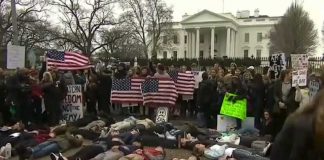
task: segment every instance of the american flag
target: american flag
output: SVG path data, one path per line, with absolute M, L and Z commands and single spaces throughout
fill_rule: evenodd
M 174 106 L 176 102 L 178 96 L 174 81 L 173 80 L 169 78 L 163 79 L 149 78 L 144 81 L 142 87 L 143 96 L 144 102 L 143 102 L 145 106 L 157 107 L 166 106 Z
M 184 73 L 179 72 L 178 75 L 176 83 L 176 86 L 178 94 L 183 95 L 193 95 L 194 92 L 195 82 L 194 74 L 190 71 L 187 71 Z
M 112 103 L 119 104 L 134 104 L 132 103 L 141 104 L 143 103 L 143 96 L 141 92 L 141 86 L 145 79 L 141 78 L 128 78 L 124 79 L 114 79 L 112 83 L 111 100 Z
M 87 69 L 92 67 L 92 65 L 90 63 L 89 58 L 81 54 L 73 52 L 67 52 L 52 50 L 51 50 L 47 52 L 46 56 L 47 56 L 46 60 L 47 62 L 47 66 L 50 68 L 56 68 L 60 70 L 74 70 Z

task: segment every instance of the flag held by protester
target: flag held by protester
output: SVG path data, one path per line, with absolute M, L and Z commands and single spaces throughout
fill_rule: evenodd
M 46 57 L 47 66 L 50 68 L 56 68 L 60 70 L 78 70 L 91 68 L 92 66 L 90 63 L 89 58 L 81 54 L 74 52 L 68 52 L 53 50 L 51 50 L 47 52 Z
M 194 94 L 195 80 L 194 75 L 191 71 L 187 71 L 184 73 L 179 72 L 177 75 L 176 86 L 178 94 L 183 95 L 192 95 Z
M 178 96 L 176 86 L 175 88 L 175 83 L 171 78 L 161 79 L 152 78 L 148 78 L 143 82 L 142 87 L 143 99 L 143 103 L 145 106 L 156 107 L 175 106 L 176 101 Z
M 138 104 L 142 104 L 143 102 L 143 96 L 141 90 L 141 86 L 145 79 L 141 78 L 128 78 L 124 79 L 113 79 L 112 85 L 111 98 L 111 102 L 117 104 L 131 104 L 135 103 Z

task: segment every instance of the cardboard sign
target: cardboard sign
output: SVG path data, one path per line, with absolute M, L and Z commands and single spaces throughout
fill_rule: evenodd
M 309 84 L 309 96 L 311 100 L 313 99 L 318 92 L 320 88 L 320 83 L 317 81 L 311 81 Z
M 23 46 L 12 45 L 8 45 L 7 48 L 7 69 L 25 68 L 25 47 Z
M 199 84 L 202 80 L 202 76 L 203 72 L 201 71 L 192 71 L 193 75 L 194 73 L 195 83 L 195 89 L 198 89 L 199 88 Z
M 233 102 L 233 98 L 237 96 L 237 95 L 229 93 L 226 93 L 224 97 L 223 102 L 221 108 L 221 114 L 226 115 L 232 117 L 238 118 L 242 120 L 244 120 L 246 119 L 247 109 L 247 100 L 245 99 L 235 100 L 237 101 Z
M 83 106 L 82 101 L 83 103 L 82 90 L 82 86 L 80 85 L 68 85 L 68 92 L 63 104 L 63 120 L 67 121 L 68 122 L 72 122 L 77 120 L 83 117 Z
M 222 132 L 224 132 L 232 130 L 232 129 L 237 127 L 237 123 L 235 118 L 230 117 L 222 115 L 218 115 L 217 118 L 217 131 Z
M 283 53 L 279 53 L 275 54 L 272 54 L 270 57 L 270 70 L 271 70 L 275 71 L 276 75 L 276 77 L 280 77 L 279 76 L 281 72 L 281 71 L 286 69 L 286 64 L 287 66 L 286 61 L 285 54 Z
M 291 57 L 292 68 L 296 70 L 304 69 L 308 69 L 308 58 L 307 54 L 292 54 Z
M 166 107 L 160 107 L 157 109 L 156 120 L 155 122 L 157 123 L 161 123 L 168 122 L 168 115 L 169 109 Z
M 302 69 L 304 70 L 293 71 L 292 74 L 292 87 L 296 87 L 297 85 L 300 86 L 306 86 L 307 84 L 307 69 Z

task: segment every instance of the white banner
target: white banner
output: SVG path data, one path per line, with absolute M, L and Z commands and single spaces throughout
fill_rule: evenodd
M 169 110 L 167 107 L 159 107 L 157 110 L 156 118 L 155 123 L 161 123 L 168 122 Z
M 298 83 L 298 86 L 307 86 L 307 69 L 302 69 L 304 70 L 293 71 L 292 74 L 292 86 L 295 87 L 296 87 Z
M 25 68 L 25 47 L 23 46 L 12 45 L 8 45 L 7 48 L 7 69 Z
M 68 92 L 63 104 L 63 120 L 67 121 L 68 122 L 72 122 L 77 120 L 83 117 L 83 107 L 82 86 L 80 85 L 68 85 Z
M 291 58 L 292 68 L 296 70 L 304 69 L 308 69 L 308 58 L 307 54 L 291 54 Z

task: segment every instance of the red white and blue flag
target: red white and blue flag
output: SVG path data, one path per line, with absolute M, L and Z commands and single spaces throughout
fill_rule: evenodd
M 162 79 L 152 78 L 148 78 L 150 79 L 146 79 L 143 83 L 142 86 L 143 100 L 144 98 L 143 104 L 146 106 L 154 107 L 158 107 L 175 106 L 178 97 L 177 90 L 175 86 L 175 82 L 170 78 Z
M 180 72 L 177 74 L 176 85 L 177 90 L 178 94 L 183 95 L 192 95 L 194 94 L 195 82 L 194 74 L 190 71 L 186 71 L 185 73 Z
M 74 52 L 67 52 L 61 51 L 51 50 L 47 52 L 46 57 L 47 66 L 50 68 L 56 68 L 60 70 L 76 70 L 87 69 L 93 67 L 90 63 L 89 58 L 81 54 Z
M 145 79 L 141 78 L 127 78 L 125 79 L 113 79 L 112 84 L 111 98 L 111 102 L 117 104 L 142 104 L 143 102 L 143 96 L 141 90 L 141 86 Z

